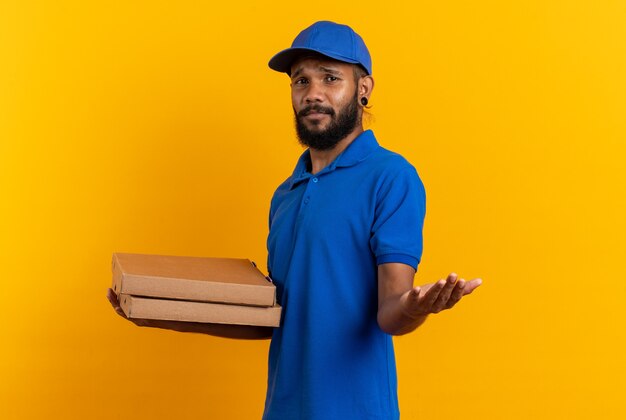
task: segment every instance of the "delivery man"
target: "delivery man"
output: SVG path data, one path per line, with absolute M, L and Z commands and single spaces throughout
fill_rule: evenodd
M 270 205 L 268 247 L 268 270 L 277 288 L 277 299 L 284 309 L 280 328 L 255 327 L 164 321 L 131 320 L 139 325 L 237 338 L 271 338 L 269 357 L 267 393 L 263 420 L 397 419 L 399 415 L 395 361 L 392 336 L 409 333 L 423 323 L 428 315 L 450 308 L 481 284 L 480 278 L 465 282 L 453 273 L 435 283 L 413 287 L 413 279 L 422 254 L 422 230 L 425 213 L 425 192 L 415 168 L 401 156 L 381 147 L 372 131 L 363 129 L 362 117 L 374 87 L 370 54 L 362 38 L 348 26 L 322 20 L 303 30 L 288 48 L 271 57 L 269 68 L 289 75 L 297 135 L 305 150 L 298 160 L 293 172 L 275 191 Z M 109 290 L 109 299 L 118 313 L 124 317 L 113 292 Z

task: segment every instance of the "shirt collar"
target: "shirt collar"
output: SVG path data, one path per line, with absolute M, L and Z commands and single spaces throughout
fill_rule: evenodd
M 343 152 L 336 157 L 335 160 L 316 175 L 319 176 L 332 171 L 338 167 L 347 167 L 355 165 L 367 158 L 379 145 L 372 130 L 366 130 L 354 139 Z M 310 150 L 306 149 L 301 155 L 292 174 L 290 182 L 290 189 L 302 181 L 313 176 L 308 170 L 310 166 Z

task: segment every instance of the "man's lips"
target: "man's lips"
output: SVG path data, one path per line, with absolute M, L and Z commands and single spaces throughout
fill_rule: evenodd
M 301 111 L 300 111 L 299 115 L 305 117 L 316 117 L 318 118 L 324 115 L 332 115 L 333 112 L 332 109 L 310 108 L 306 108 Z
M 306 112 L 305 117 L 315 118 L 318 118 L 326 115 L 330 115 L 328 113 L 316 111 L 311 111 L 307 113 Z

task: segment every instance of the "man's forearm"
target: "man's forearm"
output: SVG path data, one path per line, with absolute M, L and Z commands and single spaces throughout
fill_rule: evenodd
M 423 323 L 426 319 L 427 315 L 412 317 L 408 316 L 402 309 L 401 296 L 394 296 L 386 299 L 379 307 L 377 317 L 378 324 L 383 331 L 389 334 L 396 335 L 401 335 L 409 333 L 413 331 Z
M 267 327 L 240 325 L 234 325 L 207 323 L 154 320 L 136 320 L 135 323 L 140 326 L 173 330 L 173 331 L 198 333 L 227 338 L 240 339 L 268 339 L 272 337 L 273 328 Z

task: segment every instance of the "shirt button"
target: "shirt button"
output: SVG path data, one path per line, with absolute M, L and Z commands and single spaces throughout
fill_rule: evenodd
M 304 200 L 304 204 L 308 204 L 309 202 L 309 198 L 307 198 Z
M 314 177 L 313 179 L 312 177 L 312 181 L 315 183 L 319 182 L 318 181 L 318 178 Z

